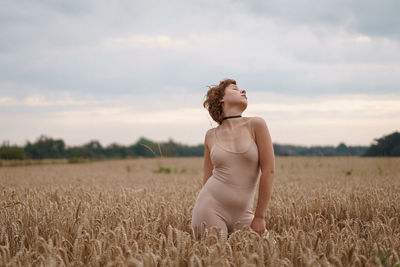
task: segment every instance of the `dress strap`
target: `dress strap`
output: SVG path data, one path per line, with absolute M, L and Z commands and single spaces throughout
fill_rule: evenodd
M 255 137 L 253 135 L 251 123 L 251 119 L 249 117 L 248 122 L 247 124 L 249 133 L 250 133 L 251 139 L 253 139 L 253 141 L 255 141 Z
M 252 140 L 255 141 L 255 137 L 253 135 L 251 125 L 251 120 L 252 119 L 248 118 L 246 125 L 247 128 L 249 133 Z M 215 142 L 218 143 L 218 139 L 216 131 L 217 131 L 217 127 L 214 128 Z
M 218 143 L 217 134 L 216 133 L 217 129 L 215 126 L 214 130 L 215 138 L 215 143 Z

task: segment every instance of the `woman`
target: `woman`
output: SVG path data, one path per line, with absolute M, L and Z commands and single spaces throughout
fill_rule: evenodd
M 247 108 L 246 91 L 238 88 L 235 80 L 225 79 L 216 86 L 209 88 L 203 106 L 208 109 L 210 115 L 220 126 L 207 130 L 204 141 L 204 184 L 197 197 L 193 210 L 191 226 L 197 238 L 201 238 L 205 228 L 215 226 L 221 228 L 225 239 L 234 231 L 248 225 L 259 234 L 265 233 L 265 213 L 272 191 L 275 161 L 271 138 L 265 121 L 260 117 L 241 117 L 242 112 Z M 259 192 L 256 210 L 253 213 L 253 204 L 258 180 L 259 182 Z

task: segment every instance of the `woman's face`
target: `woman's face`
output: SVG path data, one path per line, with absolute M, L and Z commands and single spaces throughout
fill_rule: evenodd
M 243 105 L 245 103 L 247 107 L 247 101 L 246 90 L 243 89 L 243 90 L 238 87 L 238 86 L 234 84 L 231 84 L 225 88 L 225 93 L 224 97 L 220 100 L 220 102 L 224 102 L 227 104 L 236 105 L 234 104 L 239 104 Z

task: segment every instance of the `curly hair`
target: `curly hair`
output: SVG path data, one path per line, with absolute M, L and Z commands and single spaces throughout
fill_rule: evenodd
M 225 88 L 231 84 L 235 84 L 236 86 L 236 81 L 232 79 L 225 79 L 222 81 L 220 81 L 219 85 L 208 86 L 209 90 L 207 91 L 206 98 L 203 104 L 203 108 L 204 106 L 208 111 L 213 120 L 216 121 L 219 125 L 222 123 L 223 117 L 223 110 L 222 103 L 218 101 L 221 100 L 224 96 L 225 92 Z

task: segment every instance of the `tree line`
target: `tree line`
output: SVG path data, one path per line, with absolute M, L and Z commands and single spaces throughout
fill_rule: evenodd
M 386 135 L 380 138 L 376 138 L 374 139 L 375 143 L 371 145 L 365 153 L 364 155 L 367 156 L 386 156 L 399 157 L 400 155 L 400 133 L 396 131 L 391 134 L 387 135 Z
M 94 159 L 117 158 L 153 157 L 163 156 L 178 157 L 203 156 L 203 145 L 194 146 L 190 146 L 174 142 L 171 138 L 168 142 L 158 143 L 142 137 L 134 144 L 126 146 L 113 143 L 105 147 L 97 140 L 93 140 L 83 145 L 67 147 L 65 143 L 62 139 L 54 139 L 45 135 L 41 135 L 36 141 L 32 143 L 28 141 L 25 146 L 21 147 L 15 145 L 11 146 L 8 142 L 4 142 L 0 148 L 0 158 L 5 159 L 45 159 L 52 158 L 56 159 L 67 158 L 87 158 Z
M 203 144 L 191 146 L 175 142 L 171 139 L 167 142 L 155 142 L 142 137 L 134 144 L 126 146 L 113 143 L 104 148 L 99 141 L 93 140 L 81 146 L 67 146 L 62 139 L 54 139 L 45 135 L 41 135 L 36 141 L 32 143 L 28 141 L 25 146 L 10 145 L 8 141 L 4 141 L 0 148 L 0 159 L 47 159 L 51 158 L 56 159 L 67 158 L 65 159 L 78 158 L 98 159 L 115 158 L 158 157 L 160 156 L 169 157 L 202 157 L 205 149 Z M 374 139 L 376 143 L 369 147 L 365 146 L 348 146 L 344 143 L 334 146 L 314 146 L 308 147 L 304 146 L 273 144 L 275 155 L 280 156 L 400 156 L 400 133 L 395 132 L 391 134 L 378 139 Z

